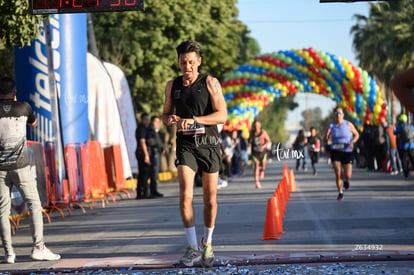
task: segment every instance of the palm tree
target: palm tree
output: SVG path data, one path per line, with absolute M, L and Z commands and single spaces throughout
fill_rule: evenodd
M 395 122 L 395 112 L 396 108 L 395 99 L 389 88 L 389 84 L 392 77 L 399 71 L 413 65 L 414 57 L 414 46 L 412 42 L 414 37 L 414 25 L 412 20 L 414 13 L 414 0 L 383 2 L 375 4 L 370 3 L 370 9 L 368 17 L 358 14 L 354 16 L 358 23 L 351 28 L 351 32 L 354 36 L 353 43 L 353 47 L 357 54 L 361 66 L 376 78 L 385 91 L 387 101 L 391 103 L 391 117 Z

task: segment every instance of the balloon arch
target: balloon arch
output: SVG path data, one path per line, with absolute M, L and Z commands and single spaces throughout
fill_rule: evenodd
M 225 130 L 242 130 L 243 134 L 247 134 L 255 117 L 271 102 L 275 99 L 301 92 L 318 94 L 331 98 L 348 113 L 357 127 L 361 128 L 364 122 L 370 121 L 373 125 L 381 123 L 387 118 L 387 105 L 376 81 L 365 71 L 342 58 L 329 53 L 310 48 L 298 50 L 280 51 L 255 57 L 250 63 L 240 66 L 229 74 L 222 83 L 222 87 L 228 110 L 228 119 L 223 128 Z

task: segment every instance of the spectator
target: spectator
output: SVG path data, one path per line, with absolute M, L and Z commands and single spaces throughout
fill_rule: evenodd
M 401 157 L 402 165 L 405 178 L 408 177 L 410 170 L 410 163 L 412 168 L 414 165 L 414 145 L 413 126 L 408 123 L 408 118 L 406 114 L 401 114 L 399 117 L 399 122 L 396 127 L 394 131 L 397 137 L 397 145 L 400 157 Z
M 387 149 L 390 162 L 391 166 L 391 170 L 390 174 L 393 175 L 397 175 L 401 170 L 402 172 L 402 166 L 400 158 L 398 151 L 397 144 L 396 136 L 394 133 L 394 125 L 392 124 L 389 125 L 385 124 L 385 130 L 386 136 L 388 140 L 388 149 Z
M 15 263 L 16 256 L 12 244 L 11 227 L 9 219 L 11 212 L 11 200 L 10 196 L 12 185 L 16 186 L 22 195 L 25 202 L 28 206 L 30 213 L 30 223 L 33 245 L 31 256 L 32 260 L 44 260 L 51 261 L 60 259 L 60 255 L 54 253 L 45 246 L 43 232 L 43 220 L 41 203 L 37 188 L 37 183 L 32 174 L 29 163 L 29 158 L 27 149 L 26 130 L 26 125 L 37 127 L 37 120 L 29 103 L 17 101 L 15 83 L 13 79 L 3 77 L 0 81 L 0 193 L 0 218 L 1 236 L 5 253 L 5 262 L 11 264 Z
M 231 179 L 232 175 L 231 170 L 231 161 L 233 156 L 234 146 L 233 140 L 231 139 L 230 134 L 228 131 L 222 131 L 222 179 L 226 181 L 227 182 Z
M 243 136 L 242 132 L 240 131 L 239 130 L 240 147 L 241 153 L 240 172 L 241 175 L 244 175 L 246 167 L 248 166 L 249 161 L 248 146 L 247 141 Z
M 303 171 L 307 172 L 306 162 L 305 149 L 307 142 L 308 142 L 304 132 L 305 131 L 301 129 L 298 133 L 296 138 L 293 144 L 293 149 L 300 153 L 299 156 L 296 161 L 296 170 L 297 172 L 300 166 L 300 162 L 302 161 L 302 167 Z
M 373 140 L 376 139 L 376 135 L 374 129 L 374 128 L 370 123 L 368 120 L 364 125 L 364 128 L 361 134 L 361 138 L 363 142 L 363 154 L 365 158 L 367 166 L 369 171 L 374 171 L 375 169 L 375 159 L 374 144 Z
M 150 167 L 149 171 L 150 179 L 150 188 L 151 198 L 163 197 L 163 194 L 158 192 L 158 176 L 160 168 L 160 156 L 165 153 L 164 150 L 164 143 L 161 139 L 159 134 L 160 124 L 160 117 L 156 115 L 151 117 L 151 123 L 148 129 L 146 137 L 146 142 L 147 146 L 150 156 Z
M 233 155 L 231 161 L 231 168 L 232 176 L 237 176 L 240 174 L 241 166 L 241 145 L 240 138 L 237 131 L 233 131 L 232 134 L 231 138 L 233 142 L 234 146 L 233 151 Z
M 140 118 L 140 122 L 136 130 L 135 137 L 136 135 L 137 143 L 136 156 L 138 163 L 139 175 L 138 173 L 137 194 L 137 199 L 148 198 L 150 197 L 148 190 L 148 180 L 150 176 L 150 155 L 149 151 L 147 147 L 146 140 L 147 133 L 150 121 L 149 114 L 147 113 L 142 113 Z

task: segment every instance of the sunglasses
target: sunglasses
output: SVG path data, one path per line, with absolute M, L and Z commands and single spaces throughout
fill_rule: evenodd
M 335 115 L 343 115 L 343 112 L 335 112 Z

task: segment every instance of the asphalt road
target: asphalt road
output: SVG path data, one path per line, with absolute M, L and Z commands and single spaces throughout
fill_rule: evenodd
M 384 272 L 388 270 L 401 270 L 405 274 L 414 273 L 414 175 L 407 178 L 355 168 L 350 189 L 345 192 L 344 201 L 338 201 L 333 171 L 324 158 L 320 160 L 317 177 L 310 172 L 295 171 L 296 190 L 286 202 L 286 211 L 283 220 L 283 233 L 278 240 L 262 240 L 268 199 L 272 197 L 282 177 L 283 165 L 287 163 L 289 170 L 294 168 L 294 160 L 269 162 L 262 188 L 256 190 L 251 168 L 247 170 L 245 175 L 233 178 L 228 187 L 218 190 L 219 207 L 213 242 L 216 259 L 215 268 L 217 274 L 242 274 L 270 274 L 268 269 L 279 269 L 279 274 L 321 274 L 303 272 L 304 266 L 309 271 L 322 267 L 335 270 L 348 270 L 364 263 L 370 271 L 376 270 Z M 64 208 L 64 218 L 54 211 L 50 225 L 45 218 L 45 239 L 48 247 L 63 256 L 59 262 L 34 262 L 30 260 L 31 240 L 27 219 L 23 219 L 13 238 L 18 261 L 14 264 L 0 264 L 0 272 L 9 271 L 14 274 L 46 273 L 67 274 L 88 270 L 97 274 L 140 274 L 146 270 L 157 270 L 161 273 L 187 273 L 174 265 L 185 250 L 186 243 L 178 208 L 178 192 L 177 181 L 159 183 L 159 191 L 164 194 L 164 198 L 137 200 L 127 198 L 125 194 L 118 194 L 116 203 L 110 200 L 103 208 L 100 202 L 93 205 L 93 212 L 86 208 L 86 214 L 79 209 L 72 209 L 71 217 Z M 196 186 L 194 203 L 198 238 L 203 232 L 202 217 L 202 189 Z M 301 268 L 301 273 L 281 273 L 280 268 L 284 270 Z M 200 269 L 191 269 L 191 273 L 204 272 Z M 233 267 L 239 271 L 229 272 Z

